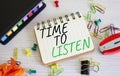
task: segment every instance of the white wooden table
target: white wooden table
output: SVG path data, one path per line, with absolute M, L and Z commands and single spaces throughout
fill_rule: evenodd
M 31 48 L 34 42 L 35 44 L 36 42 L 35 36 L 33 28 L 36 24 L 37 22 L 46 21 L 47 19 L 51 19 L 55 17 L 57 17 L 74 12 L 79 11 L 83 14 L 85 14 L 88 12 L 89 8 L 88 6 L 89 0 L 59 0 L 59 8 L 57 8 L 55 7 L 53 1 L 55 0 L 46 0 L 44 1 L 47 5 L 47 7 L 36 17 L 18 34 L 6 45 L 1 45 L 0 43 L 0 63 L 3 63 L 10 59 L 13 55 L 13 50 L 16 46 L 18 49 L 19 54 L 19 58 L 18 60 L 22 62 L 22 66 L 27 69 L 36 69 L 37 71 L 37 73 L 32 75 L 33 76 L 48 76 L 48 75 L 50 71 L 49 67 L 42 65 L 41 63 L 39 51 L 33 52 L 31 57 L 27 57 L 25 54 L 24 49 L 27 48 Z M 93 38 L 94 43 L 95 47 L 95 51 L 91 53 L 80 56 L 79 57 L 63 61 L 64 62 L 59 62 L 60 67 L 65 69 L 64 70 L 64 72 L 59 76 L 81 76 L 80 71 L 80 64 L 79 59 L 82 58 L 86 57 L 90 57 L 99 62 L 100 62 L 100 71 L 97 73 L 90 71 L 91 75 L 89 76 L 120 76 L 120 53 L 113 55 L 109 55 L 105 56 L 100 53 L 98 49 L 98 45 L 100 40 L 98 39 Z M 94 19 L 96 19 L 100 18 L 102 21 L 100 27 L 103 27 L 112 23 L 120 27 L 120 0 L 95 0 L 96 3 L 99 3 L 103 5 L 107 8 L 105 14 L 101 14 L 98 12 L 94 15 Z

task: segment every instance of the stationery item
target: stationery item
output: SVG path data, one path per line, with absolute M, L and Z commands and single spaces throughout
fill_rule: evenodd
M 115 33 L 117 34 L 114 34 L 106 38 L 102 41 L 100 42 L 99 47 L 100 45 L 100 50 L 104 55 L 117 53 L 120 52 L 120 33 Z
M 63 60 L 70 57 L 74 57 L 87 52 L 93 51 L 94 49 L 93 43 L 87 28 L 87 26 L 83 17 L 79 12 L 75 12 L 77 13 L 72 13 L 69 15 L 65 15 L 64 17 L 60 16 L 59 18 L 53 18 L 53 20 L 47 20 L 47 22 L 41 21 L 43 22 L 36 24 L 38 25 L 34 27 L 37 40 L 40 51 L 41 57 L 44 64 L 51 64 L 58 61 Z
M 89 75 L 90 71 L 90 62 L 87 60 L 83 61 L 81 61 L 81 74 L 88 75 Z
M 21 29 L 22 31 L 22 28 L 24 28 L 36 15 L 44 9 L 46 5 L 45 4 L 42 0 L 2 0 L 0 3 L 0 8 L 2 12 L 0 12 L 0 43 L 5 44 L 9 42 Z
M 55 7 L 59 7 L 59 2 L 60 1 L 56 0 L 53 2 L 55 3 Z
M 12 58 L 11 57 L 10 64 L 5 63 L 1 64 L 0 65 L 0 76 L 24 76 L 24 70 L 21 65 L 17 65 L 15 60 Z

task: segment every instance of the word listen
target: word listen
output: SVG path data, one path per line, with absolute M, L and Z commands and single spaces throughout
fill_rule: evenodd
M 67 43 L 66 44 L 55 47 L 52 48 L 52 57 L 54 58 L 66 55 L 70 55 L 70 53 L 84 51 L 86 49 L 90 48 L 90 40 L 91 42 L 90 37 L 86 38 L 88 39 L 78 40 L 73 42 Z

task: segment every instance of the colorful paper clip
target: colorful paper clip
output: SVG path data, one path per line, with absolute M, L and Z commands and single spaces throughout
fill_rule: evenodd
M 108 37 L 110 34 L 109 35 L 109 30 L 106 30 L 104 36 L 104 38 Z
M 99 4 L 96 4 L 95 6 L 96 10 L 103 14 L 105 13 L 105 10 L 106 8 Z
M 102 28 L 98 31 L 101 33 L 102 33 L 110 29 L 110 26 L 107 26 Z
M 13 58 L 16 60 L 18 59 L 18 48 L 14 48 Z
M 90 35 L 95 38 L 102 39 L 104 38 L 100 35 L 98 34 L 96 34 L 91 32 Z
M 92 19 L 92 14 L 89 10 L 86 16 L 83 17 L 88 21 L 91 21 Z
M 58 64 L 54 64 L 50 66 L 50 74 L 47 76 L 57 76 L 63 72 L 65 70 L 62 68 L 59 69 L 59 65 Z
M 111 34 L 115 34 L 114 24 L 110 24 L 110 28 Z
M 94 3 L 90 3 L 90 9 L 91 13 L 95 14 L 96 13 L 96 9 Z
M 120 33 L 115 33 L 117 34 L 114 34 L 106 38 L 102 41 L 101 41 L 99 45 L 100 51 L 103 52 L 101 53 L 105 55 L 112 54 L 120 52 Z
M 87 28 L 89 29 L 89 32 L 93 24 L 93 21 L 89 21 L 88 26 L 87 24 Z
M 94 36 L 97 36 L 98 35 L 99 27 L 100 26 L 95 26 L 94 31 Z
M 22 63 L 19 61 L 15 61 L 16 63 L 16 65 L 20 65 Z M 9 63 L 7 64 L 11 64 L 11 61 L 10 60 L 6 61 Z

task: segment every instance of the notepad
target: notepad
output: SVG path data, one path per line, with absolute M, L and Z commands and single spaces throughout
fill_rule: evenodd
M 66 59 L 75 57 L 87 52 L 93 51 L 94 50 L 94 46 L 91 38 L 87 28 L 86 25 L 86 23 L 83 17 L 79 12 L 75 12 L 67 15 L 58 17 L 59 18 L 53 18 L 51 21 L 50 19 L 46 21 L 38 22 L 36 26 L 34 27 L 36 38 L 38 43 L 39 49 L 41 56 L 42 62 L 45 64 L 50 64 L 54 63 L 58 61 L 64 60 Z

